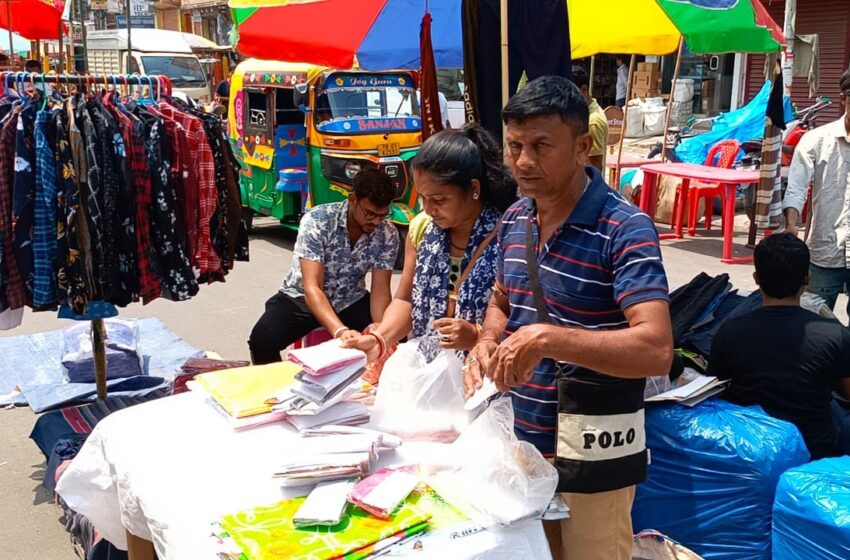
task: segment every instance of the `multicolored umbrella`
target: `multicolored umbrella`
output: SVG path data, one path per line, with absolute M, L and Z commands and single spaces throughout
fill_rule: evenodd
M 621 53 L 651 55 L 661 55 L 675 52 L 683 35 L 689 51 L 696 54 L 741 52 L 755 53 L 778 52 L 785 42 L 780 28 L 769 15 L 759 0 L 598 0 L 591 2 L 584 0 L 568 0 L 572 57 L 576 59 L 602 53 Z
M 63 0 L 0 0 L 0 27 L 11 30 L 31 40 L 41 40 L 58 39 L 60 34 L 60 27 L 64 4 Z
M 237 50 L 246 56 L 294 62 L 303 62 L 339 68 L 348 68 L 355 65 L 372 70 L 400 68 L 419 69 L 419 30 L 427 6 L 433 18 L 432 39 L 436 64 L 439 68 L 459 68 L 463 66 L 460 0 L 230 0 L 230 4 L 238 32 Z

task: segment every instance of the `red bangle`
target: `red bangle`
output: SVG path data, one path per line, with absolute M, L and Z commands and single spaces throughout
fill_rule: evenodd
M 374 337 L 378 343 L 380 352 L 378 356 L 383 356 L 386 351 L 386 343 L 382 336 L 378 333 L 374 331 L 367 333 Z

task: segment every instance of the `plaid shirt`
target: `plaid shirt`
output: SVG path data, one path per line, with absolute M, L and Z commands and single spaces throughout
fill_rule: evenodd
M 10 308 L 17 309 L 23 306 L 26 302 L 24 287 L 13 248 L 12 205 L 12 181 L 14 169 L 15 147 L 15 138 L 18 116 L 15 110 L 0 129 L 0 236 L 2 243 L 0 251 L 5 268 L 5 293 L 7 302 Z
M 56 276 L 57 232 L 56 201 L 57 195 L 55 158 L 52 141 L 48 138 L 47 127 L 52 117 L 51 112 L 47 110 L 37 112 L 34 133 L 36 148 L 36 171 L 33 245 L 34 261 L 33 307 L 44 307 L 54 305 L 57 300 Z
M 151 255 L 149 211 L 152 201 L 152 188 L 144 146 L 144 136 L 138 127 L 143 126 L 140 122 L 135 122 L 107 97 L 104 104 L 115 118 L 121 131 L 127 150 L 127 157 L 132 175 L 133 192 L 135 196 L 134 204 L 136 221 L 135 228 L 137 263 L 141 298 L 145 304 L 159 297 L 161 292 L 160 283 L 151 265 Z
M 174 120 L 185 128 L 190 151 L 190 166 L 198 171 L 198 240 L 196 250 L 196 261 L 202 275 L 203 274 L 220 272 L 222 266 L 221 260 L 213 247 L 210 231 L 210 222 L 216 209 L 218 197 L 215 179 L 215 168 L 213 154 L 200 120 L 187 114 L 177 110 L 162 99 L 159 103 L 160 110 L 165 117 Z M 184 202 L 190 204 L 189 195 Z

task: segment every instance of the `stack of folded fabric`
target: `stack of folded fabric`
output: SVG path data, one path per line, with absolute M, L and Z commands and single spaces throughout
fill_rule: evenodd
M 306 437 L 302 437 L 298 449 L 298 456 L 281 465 L 275 476 L 282 479 L 282 486 L 299 486 L 352 477 L 360 477 L 369 473 L 372 463 L 378 459 L 378 452 L 383 442 L 383 435 L 378 432 L 365 430 L 354 432 L 312 432 Z
M 316 414 L 289 414 L 286 420 L 300 432 L 331 425 L 353 426 L 367 423 L 370 417 L 367 406 L 360 402 L 343 401 L 332 405 Z
M 299 349 L 289 350 L 287 356 L 288 360 L 301 366 L 305 372 L 318 377 L 337 372 L 342 369 L 354 367 L 361 368 L 366 367 L 366 354 L 360 350 L 343 348 L 337 338 L 318 345 Z

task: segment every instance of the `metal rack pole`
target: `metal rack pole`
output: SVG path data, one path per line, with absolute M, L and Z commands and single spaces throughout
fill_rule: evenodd
M 91 330 L 93 353 L 95 368 L 95 377 L 98 399 L 103 401 L 107 396 L 107 362 L 105 346 L 105 341 L 106 337 L 103 319 L 95 319 L 91 321 Z

